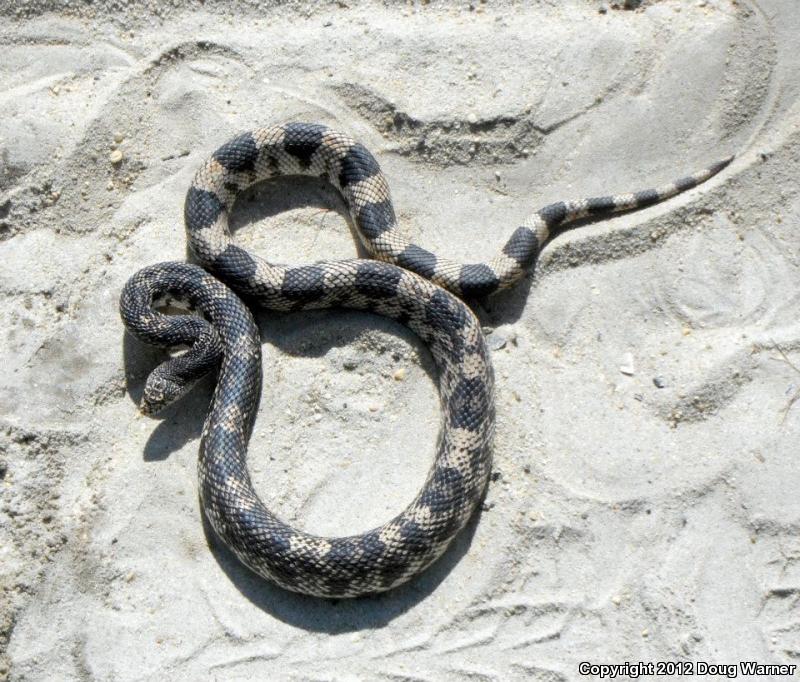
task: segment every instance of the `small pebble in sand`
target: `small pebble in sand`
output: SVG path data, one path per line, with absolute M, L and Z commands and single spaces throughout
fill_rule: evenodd
M 124 140 L 124 136 L 122 133 L 118 132 L 113 135 L 114 142 L 118 144 L 122 142 Z
M 621 598 L 618 596 L 616 595 L 611 598 L 612 603 L 613 603 L 618 606 L 621 602 Z
M 631 353 L 626 353 L 623 357 L 623 361 L 619 368 L 620 372 L 628 376 L 633 376 L 635 372 L 634 363 L 633 357 Z
M 666 382 L 664 378 L 660 376 L 657 376 L 653 378 L 653 380 L 654 385 L 658 388 L 662 388 L 666 387 Z
M 487 338 L 487 342 L 491 350 L 499 350 L 505 347 L 507 342 L 506 338 L 502 335 L 492 334 Z
M 394 380 L 399 381 L 403 381 L 406 377 L 407 372 L 405 368 L 398 368 L 393 374 L 393 376 Z
M 495 329 L 488 333 L 486 338 L 487 344 L 491 350 L 496 351 L 506 347 L 507 343 L 511 342 L 513 345 L 517 345 L 517 335 L 515 330 L 507 328 L 505 329 Z
M 121 150 L 117 149 L 109 153 L 109 161 L 114 165 L 120 164 L 123 159 L 123 154 Z

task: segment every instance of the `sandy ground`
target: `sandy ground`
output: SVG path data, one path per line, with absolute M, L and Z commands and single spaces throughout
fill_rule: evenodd
M 0 676 L 16 680 L 578 680 L 578 662 L 673 661 L 800 663 L 800 507 L 797 453 L 800 403 L 788 407 L 800 384 L 800 229 L 800 51 L 797 0 L 652 0 L 633 10 L 595 1 L 377 4 L 295 2 L 281 9 L 255 2 L 154 2 L 144 17 L 122 0 L 104 10 L 82 2 L 0 2 L 0 367 Z M 121 285 L 142 265 L 186 257 L 181 205 L 194 170 L 213 149 L 237 131 L 289 120 L 321 121 L 353 134 L 377 155 L 389 179 L 402 227 L 421 246 L 471 262 L 491 258 L 525 215 L 549 201 L 640 189 L 671 180 L 734 152 L 738 158 L 719 177 L 665 204 L 576 230 L 553 241 L 524 285 L 475 306 L 488 331 L 497 377 L 496 473 L 483 510 L 438 563 L 409 585 L 377 598 L 332 602 L 289 594 L 248 573 L 204 528 L 195 492 L 198 439 L 213 383 L 210 378 L 158 422 L 136 416 L 144 377 L 163 355 L 125 336 L 116 308 Z M 285 316 L 261 312 L 265 387 L 249 459 L 259 493 L 279 514 L 313 533 L 346 534 L 366 530 L 400 510 L 414 496 L 431 462 L 440 413 L 427 349 L 405 328 L 373 315 L 329 311 Z M 338 195 L 320 182 L 290 180 L 254 188 L 236 210 L 237 240 L 260 254 L 295 264 L 357 253 Z

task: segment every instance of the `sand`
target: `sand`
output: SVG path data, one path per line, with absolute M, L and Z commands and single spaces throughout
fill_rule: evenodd
M 0 367 L 0 677 L 15 680 L 579 680 L 579 662 L 659 661 L 800 663 L 800 499 L 797 494 L 800 366 L 800 196 L 800 63 L 797 0 L 594 2 L 377 3 L 245 2 L 99 3 L 42 0 L 0 3 Z M 470 261 L 490 259 L 525 216 L 549 201 L 641 189 L 672 180 L 735 152 L 733 165 L 701 187 L 656 207 L 576 229 L 551 243 L 524 284 L 476 306 L 493 350 L 498 408 L 493 477 L 483 510 L 434 567 L 402 588 L 375 598 L 333 602 L 288 594 L 248 572 L 204 527 L 196 496 L 198 440 L 214 379 L 209 378 L 158 421 L 137 416 L 136 404 L 148 371 L 165 355 L 126 336 L 116 310 L 120 288 L 138 268 L 162 260 L 187 258 L 181 208 L 193 171 L 210 152 L 237 131 L 291 120 L 321 121 L 361 139 L 382 162 L 405 234 L 437 253 Z M 428 351 L 407 329 L 374 315 L 329 311 L 286 316 L 258 313 L 264 347 L 264 389 L 249 461 L 258 491 L 275 512 L 310 532 L 349 535 L 385 521 L 414 497 L 432 460 L 440 414 Z M 293 179 L 257 187 L 240 202 L 234 218 L 238 243 L 277 261 L 301 263 L 360 254 L 335 191 L 318 181 Z

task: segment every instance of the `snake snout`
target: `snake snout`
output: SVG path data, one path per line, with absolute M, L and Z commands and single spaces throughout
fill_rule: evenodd
M 186 388 L 178 383 L 162 375 L 158 368 L 150 374 L 147 380 L 139 408 L 141 413 L 148 416 L 154 416 L 182 396 L 185 392 Z

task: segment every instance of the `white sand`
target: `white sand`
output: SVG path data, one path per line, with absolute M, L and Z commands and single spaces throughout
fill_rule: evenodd
M 601 2 L 409 4 L 295 2 L 283 10 L 254 2 L 176 2 L 141 19 L 123 0 L 107 11 L 78 1 L 0 2 L 0 330 L 0 677 L 15 680 L 578 680 L 578 661 L 662 660 L 800 662 L 800 514 L 798 445 L 800 402 L 784 413 L 800 379 L 776 348 L 800 367 L 799 289 L 800 21 L 796 0 L 652 0 L 631 12 Z M 377 155 L 389 179 L 402 228 L 423 246 L 471 262 L 490 258 L 525 216 L 548 201 L 649 188 L 736 152 L 734 165 L 703 186 L 665 204 L 570 232 L 546 248 L 533 279 L 478 311 L 492 332 L 498 408 L 495 468 L 485 510 L 434 567 L 405 587 L 376 598 L 334 603 L 289 594 L 252 575 L 204 531 L 195 491 L 198 439 L 212 386 L 209 379 L 159 422 L 137 417 L 135 403 L 147 373 L 164 355 L 124 336 L 116 304 L 123 282 L 144 264 L 186 257 L 182 220 L 183 196 L 200 161 L 236 131 L 289 120 L 321 121 L 354 134 Z M 309 531 L 329 534 L 358 533 L 386 519 L 412 499 L 431 463 L 439 415 L 427 350 L 404 328 L 373 315 L 330 311 L 284 317 L 262 313 L 265 387 L 249 459 L 260 494 L 279 514 Z M 322 183 L 288 181 L 260 187 L 236 211 L 237 240 L 262 255 L 297 263 L 357 253 L 339 198 Z M 108 159 L 116 145 L 124 157 L 117 168 Z

